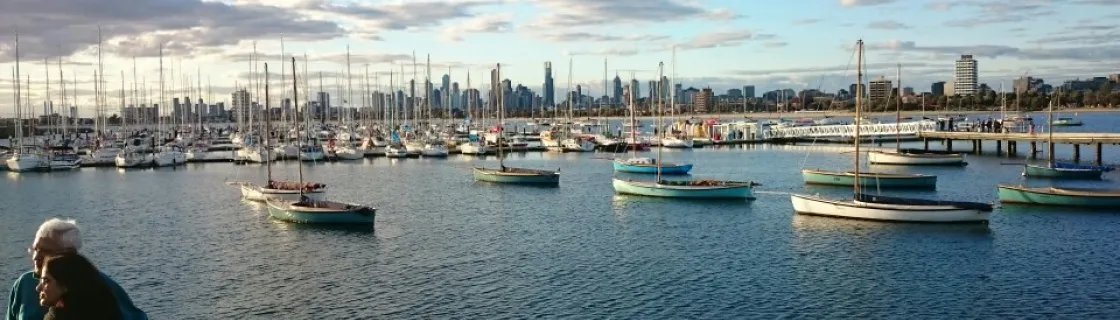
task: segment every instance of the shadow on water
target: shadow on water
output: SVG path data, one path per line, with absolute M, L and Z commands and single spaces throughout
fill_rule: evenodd
M 1118 217 L 1115 213 L 1115 208 L 1098 208 L 1076 207 L 1042 206 L 1012 203 L 1004 203 L 999 206 L 999 213 L 1009 215 L 1066 215 L 1110 217 Z
M 795 214 L 792 219 L 792 226 L 795 232 L 800 233 L 847 233 L 862 234 L 885 233 L 903 233 L 911 236 L 958 235 L 990 240 L 993 234 L 987 223 L 944 224 L 907 223 L 872 221 L 799 214 Z
M 271 218 L 267 221 L 278 229 L 285 231 L 312 231 L 318 233 L 344 235 L 375 234 L 376 228 L 376 222 L 373 224 L 310 224 L 290 223 Z
M 499 183 L 495 182 L 479 181 L 475 180 L 472 185 L 477 187 L 498 188 L 513 188 L 536 189 L 559 189 L 561 185 L 557 184 L 531 184 L 509 183 Z

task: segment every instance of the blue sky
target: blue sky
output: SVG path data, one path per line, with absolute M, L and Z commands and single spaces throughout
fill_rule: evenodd
M 170 81 L 194 80 L 197 71 L 214 86 L 213 96 L 226 101 L 234 85 L 246 83 L 253 41 L 274 74 L 280 72 L 280 37 L 283 33 L 287 53 L 310 57 L 309 71 L 327 73 L 326 86 L 336 84 L 333 74 L 345 74 L 345 53 L 349 45 L 356 88 L 367 64 L 372 72 L 384 72 L 406 63 L 406 80 L 412 78 L 411 55 L 415 51 L 421 64 L 430 53 L 436 80 L 451 67 L 452 78 L 464 86 L 470 70 L 474 87 L 481 87 L 486 70 L 501 62 L 504 76 L 537 90 L 543 81 L 543 62 L 552 61 L 558 96 L 567 86 L 569 58 L 573 61 L 572 80 L 594 94 L 601 93 L 604 59 L 609 60 L 608 75 L 628 78 L 631 69 L 642 82 L 653 78 L 659 61 L 666 62 L 665 75 L 671 74 L 672 48 L 677 46 L 676 75 L 684 86 L 713 87 L 718 91 L 749 84 L 757 86 L 759 92 L 780 88 L 836 90 L 854 81 L 851 46 L 861 37 L 867 44 L 868 74 L 895 77 L 895 64 L 903 64 L 903 84 L 928 92 L 929 82 L 950 80 L 953 61 L 961 54 L 974 54 L 980 62 L 981 81 L 995 87 L 1025 73 L 1056 83 L 1069 78 L 1120 74 L 1120 27 L 1113 22 L 1120 18 L 1120 0 L 800 0 L 778 1 L 679 0 L 453 0 L 438 1 L 230 0 L 221 2 L 194 0 L 164 0 L 139 3 L 128 0 L 11 0 L 13 9 L 0 12 L 0 20 L 7 24 L 0 33 L 0 65 L 13 67 L 15 31 L 21 33 L 21 73 L 32 78 L 31 101 L 40 104 L 45 98 L 43 58 L 62 59 L 65 78 L 77 75 L 80 108 L 92 108 L 98 27 L 102 28 L 107 88 L 113 93 L 108 103 L 115 108 L 123 70 L 127 87 L 131 87 L 132 56 L 137 56 L 138 72 L 151 89 L 158 86 L 158 54 L 163 43 L 165 67 L 182 65 L 179 71 L 166 70 L 166 87 L 184 88 Z M 0 116 L 12 115 L 11 70 L 0 74 Z M 52 94 L 58 101 L 57 66 L 51 65 Z M 388 76 L 379 76 L 381 87 L 387 86 Z

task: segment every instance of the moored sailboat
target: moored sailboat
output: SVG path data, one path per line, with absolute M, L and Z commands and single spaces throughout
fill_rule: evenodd
M 1003 203 L 1056 206 L 1067 207 L 1098 208 L 1115 208 L 1120 207 L 1120 189 L 1076 188 L 1042 187 L 1031 187 L 1019 185 L 1001 185 L 997 186 L 999 199 Z
M 955 202 L 870 195 L 861 194 L 861 180 L 859 168 L 860 145 L 859 140 L 861 126 L 857 125 L 855 129 L 854 177 L 853 181 L 854 195 L 853 199 L 830 199 L 815 195 L 806 195 L 794 194 L 790 196 L 795 212 L 801 214 L 884 221 L 907 222 L 987 222 L 992 208 L 991 204 L 968 202 Z M 857 44 L 857 83 L 862 84 L 863 66 L 863 43 L 861 39 Z M 856 118 L 859 118 L 862 101 L 862 92 L 856 92 Z
M 299 190 L 298 198 L 294 200 L 285 199 L 280 197 L 270 197 L 266 199 L 269 214 L 272 218 L 283 221 L 295 223 L 334 224 L 373 224 L 377 209 L 364 205 L 313 199 L 307 196 L 302 187 L 304 185 L 302 167 L 302 162 L 298 162 L 299 174 L 299 180 L 297 186 Z M 292 58 L 293 71 L 295 69 L 295 59 Z M 297 90 L 293 90 L 293 96 L 298 96 Z M 293 87 L 295 87 L 295 76 L 293 72 Z M 297 135 L 297 141 L 301 141 Z
M 272 161 L 266 161 L 267 181 L 264 185 L 259 185 L 245 181 L 237 181 L 229 183 L 239 187 L 243 199 L 254 201 L 265 201 L 271 197 L 285 201 L 298 201 L 303 198 L 318 199 L 326 192 L 326 185 L 319 183 L 301 181 L 274 181 L 272 175 Z M 269 85 L 266 79 L 265 88 L 265 101 L 264 110 L 266 114 L 270 111 Z M 265 152 L 265 157 L 270 157 L 272 154 L 268 139 L 264 139 L 264 145 L 260 149 Z M 265 132 L 270 132 L 271 128 L 268 116 L 265 120 Z M 265 64 L 265 72 L 267 80 L 267 64 Z
M 1055 179 L 1069 179 L 1092 180 L 1100 179 L 1104 172 L 1112 171 L 1112 168 L 1056 162 L 1054 158 L 1053 129 L 1054 125 L 1052 124 L 1048 131 L 1047 143 L 1048 147 L 1047 158 L 1047 163 L 1044 165 L 1025 164 L 1023 176 L 1029 177 Z M 1053 105 L 1053 101 L 1049 102 L 1048 117 L 1052 119 Z
M 655 169 L 656 177 L 655 181 L 640 181 L 627 179 L 613 178 L 612 185 L 616 193 L 644 196 L 657 197 L 703 199 L 754 199 L 753 190 L 755 183 L 746 181 L 704 180 L 661 180 L 662 175 L 661 148 L 657 148 L 657 158 L 653 163 Z M 657 127 L 660 128 L 662 119 L 661 105 L 659 102 L 657 116 Z M 663 69 L 663 63 L 660 63 L 659 70 Z M 632 98 L 633 92 L 628 93 Z
M 966 165 L 964 155 L 960 153 L 940 152 L 926 152 L 922 150 L 910 149 L 905 149 L 901 148 L 901 97 L 896 97 L 896 124 L 895 128 L 896 144 L 895 150 L 878 150 L 868 152 L 868 161 L 870 164 L 887 165 L 928 166 L 953 166 Z M 896 92 L 902 92 L 901 79 L 901 65 L 898 66 L 898 88 Z
M 504 158 L 502 144 L 504 133 L 504 125 L 502 125 L 502 117 L 504 110 L 504 98 L 500 90 L 495 90 L 498 94 L 497 110 L 496 110 L 498 122 L 497 129 L 497 149 L 499 161 L 499 168 L 493 169 L 482 167 L 474 167 L 472 170 L 473 178 L 477 181 L 481 181 L 498 183 L 521 184 L 558 185 L 560 178 L 559 170 L 555 171 L 510 167 L 504 166 Z M 492 74 L 491 86 L 497 86 L 500 82 L 500 63 Z
M 936 188 L 937 177 L 933 175 L 915 174 L 871 173 L 860 173 L 859 177 L 861 185 L 876 188 L 927 188 L 931 189 Z M 850 171 L 846 172 L 839 172 L 814 169 L 803 169 L 802 174 L 805 184 L 845 186 L 852 186 L 855 184 L 856 176 L 855 172 Z

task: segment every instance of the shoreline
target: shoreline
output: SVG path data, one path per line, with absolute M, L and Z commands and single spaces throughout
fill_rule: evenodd
M 779 113 L 775 112 L 759 113 L 728 113 L 693 115 L 680 115 L 679 119 L 689 119 L 693 118 L 704 119 L 795 119 L 810 119 L 830 117 L 839 117 L 854 118 L 855 112 L 849 111 L 825 111 L 823 112 L 787 112 Z M 951 111 L 947 112 L 937 111 L 901 111 L 901 117 L 918 117 L 924 115 L 928 117 L 934 117 L 942 115 L 992 115 L 993 118 L 1002 112 L 998 110 L 988 111 L 967 110 L 969 111 Z M 1120 109 L 1092 108 L 1072 108 L 1053 111 L 1055 115 L 1073 113 L 1099 113 L 1116 112 L 1120 113 Z M 861 116 L 878 118 L 895 116 L 897 112 L 861 112 Z M 625 116 L 618 117 L 591 117 L 589 118 L 623 119 L 628 118 Z M 1029 111 L 1023 113 L 1030 114 L 1047 113 L 1045 111 Z M 523 121 L 531 118 L 506 118 L 506 120 L 514 120 Z M 650 116 L 639 116 L 638 119 L 650 119 L 656 117 Z M 675 118 L 671 116 L 664 116 L 665 122 Z M 576 117 L 574 121 L 589 119 L 586 117 Z M 1003 111 L 1010 115 L 1014 111 Z

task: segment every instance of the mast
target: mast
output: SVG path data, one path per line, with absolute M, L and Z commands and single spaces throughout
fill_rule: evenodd
M 65 116 L 60 117 L 62 126 L 62 134 L 64 138 L 67 133 L 68 129 L 68 123 L 67 116 L 70 116 L 69 109 L 66 105 L 66 98 L 67 96 L 64 78 L 64 74 L 62 68 L 62 60 L 60 55 L 58 59 L 59 85 L 60 89 L 61 104 L 64 109 L 66 109 L 64 114 Z
M 631 87 L 627 94 L 627 102 L 630 115 L 629 123 L 631 128 L 631 135 L 630 140 L 627 144 L 634 144 L 628 147 L 632 148 L 633 152 L 633 157 L 637 158 L 637 154 L 638 143 L 636 135 L 636 119 L 635 114 L 636 108 L 634 104 L 634 88 Z M 634 78 L 633 72 L 631 72 L 631 77 Z
M 854 142 L 855 146 L 854 161 L 854 192 L 856 200 L 859 201 L 860 185 L 860 131 L 861 125 L 860 120 L 860 109 L 862 101 L 862 88 L 863 84 L 862 80 L 863 72 L 863 41 L 861 39 L 857 41 L 857 87 L 855 111 L 855 131 Z
M 901 63 L 899 63 L 897 69 L 897 91 L 899 95 L 896 98 L 896 150 L 901 150 L 900 126 L 901 118 L 901 104 L 902 95 L 901 76 Z
M 53 112 L 53 104 L 50 95 L 49 62 L 48 58 L 44 58 L 44 63 L 45 85 L 45 105 L 48 109 L 49 112 Z M 50 113 L 46 114 L 48 117 L 48 125 L 51 125 L 50 119 L 52 118 Z M 49 131 L 49 138 L 53 138 L 54 131 Z
M 660 183 L 662 175 L 662 164 L 661 160 L 662 154 L 662 148 L 660 142 L 657 149 L 656 172 L 656 182 Z M 660 90 L 658 90 L 658 98 L 657 121 L 655 128 L 664 131 L 662 127 L 662 104 Z M 660 85 L 660 80 L 663 75 L 664 63 L 659 61 L 658 78 L 658 85 Z
M 1053 144 L 1053 120 L 1052 116 L 1053 108 L 1053 98 L 1051 98 L 1049 103 L 1048 110 L 1047 120 L 1049 124 L 1048 127 L 1048 146 L 1049 152 L 1047 153 L 1048 159 L 1048 167 L 1052 169 L 1054 165 Z
M 292 72 L 293 84 L 293 100 L 298 101 L 298 89 L 296 73 L 294 70 L 297 70 L 296 67 L 295 57 L 291 57 L 291 61 L 293 73 Z M 300 200 L 302 201 L 304 194 L 304 187 L 302 168 L 302 161 L 298 161 L 298 176 L 300 184 Z M 300 138 L 300 130 L 296 130 L 296 138 L 298 147 L 301 152 L 302 150 L 302 141 Z M 298 103 L 297 106 L 298 109 Z
M 321 119 L 321 125 L 326 125 L 326 119 L 329 115 L 329 109 L 328 111 L 329 106 L 323 105 L 321 104 L 327 104 L 323 96 L 323 95 L 327 94 L 323 90 L 322 70 L 319 73 L 319 93 L 318 97 L 320 101 L 320 106 L 322 110 L 322 114 L 320 115 Z M 310 132 L 310 128 L 308 128 L 309 134 Z
M 267 171 L 267 178 L 270 183 L 272 181 L 271 152 L 270 144 L 271 132 L 270 121 L 271 117 L 270 110 L 269 83 L 268 64 L 264 63 L 265 80 L 264 87 L 265 99 L 264 110 L 265 128 L 263 135 L 264 145 L 266 152 L 264 160 L 265 160 Z
M 15 66 L 13 80 L 15 86 L 16 114 L 16 136 L 19 147 L 18 151 L 22 152 L 23 140 L 23 127 L 21 86 L 19 65 L 19 35 L 17 31 L 15 35 Z M 9 146 L 14 148 L 16 146 Z
M 501 75 L 500 74 L 500 63 L 498 63 L 494 78 L 491 82 L 492 87 L 497 87 L 498 89 L 496 94 L 497 100 L 497 108 L 498 108 L 496 117 L 497 121 L 498 134 L 497 143 L 498 155 L 500 163 L 500 170 L 505 172 L 504 159 L 502 148 L 502 142 L 504 126 L 502 123 L 502 112 L 504 108 L 504 94 L 503 89 L 500 84 Z

